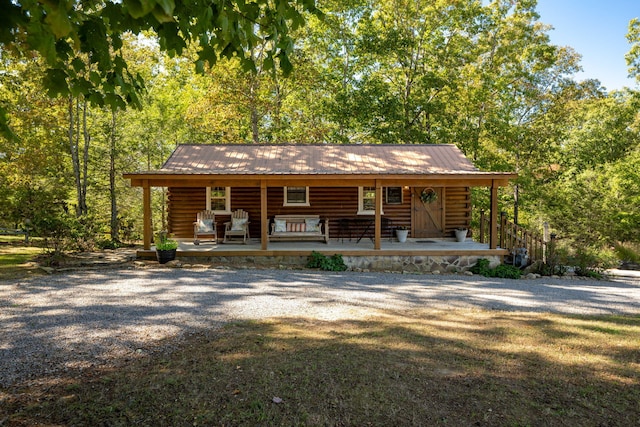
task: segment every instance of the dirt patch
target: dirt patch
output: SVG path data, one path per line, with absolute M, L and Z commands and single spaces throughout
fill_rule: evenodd
M 79 269 L 94 268 L 102 268 L 114 266 L 121 266 L 136 260 L 136 250 L 133 248 L 122 248 L 120 249 L 66 254 L 59 257 L 53 258 L 49 255 L 41 255 L 35 261 L 42 267 L 49 268 L 49 272 L 60 271 L 67 271 Z

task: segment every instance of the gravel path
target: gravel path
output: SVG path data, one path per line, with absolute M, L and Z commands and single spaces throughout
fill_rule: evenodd
M 182 269 L 155 268 L 82 271 L 0 283 L 0 386 L 8 386 L 23 380 L 61 372 L 74 373 L 93 366 L 108 366 L 141 357 L 152 351 L 169 350 L 178 340 L 168 340 L 161 348 L 155 345 L 164 338 L 185 336 L 236 319 L 257 319 L 273 317 L 311 317 L 325 320 L 367 317 L 381 310 L 473 308 L 514 311 L 539 311 L 576 314 L 640 314 L 640 282 L 637 278 L 597 281 L 542 278 L 534 280 L 511 280 L 455 275 L 411 275 L 349 272 L 339 273 L 275 270 Z

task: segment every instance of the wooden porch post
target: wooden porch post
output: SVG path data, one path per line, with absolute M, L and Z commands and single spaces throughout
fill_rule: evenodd
M 143 244 L 144 250 L 150 250 L 151 244 L 152 231 L 151 222 L 151 189 L 148 180 L 144 180 L 143 185 Z
M 261 250 L 268 250 L 268 228 L 267 195 L 267 185 L 265 180 L 261 180 L 260 191 L 260 198 L 261 236 Z
M 375 224 L 374 233 L 374 250 L 381 250 L 381 219 L 382 197 L 382 186 L 380 181 L 376 180 L 375 207 L 375 219 L 374 226 Z
M 495 181 L 492 181 L 491 191 L 490 210 L 490 249 L 497 249 L 498 235 L 497 228 L 498 218 L 498 187 Z

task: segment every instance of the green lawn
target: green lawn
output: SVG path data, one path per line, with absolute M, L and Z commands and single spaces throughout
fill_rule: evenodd
M 43 252 L 42 248 L 35 246 L 38 242 L 34 242 L 34 246 L 24 245 L 24 236 L 0 236 L 0 279 L 8 279 L 27 276 L 38 272 L 37 267 L 32 261 Z
M 484 426 L 573 425 L 640 425 L 640 316 L 609 316 L 591 317 L 461 310 L 391 313 L 364 320 L 330 321 L 297 318 L 235 323 L 191 337 L 172 354 L 127 361 L 120 369 L 87 369 L 82 372 L 41 379 L 11 390 L 0 390 L 0 420 L 6 418 L 7 425 L 276 426 L 378 426 L 479 425 Z

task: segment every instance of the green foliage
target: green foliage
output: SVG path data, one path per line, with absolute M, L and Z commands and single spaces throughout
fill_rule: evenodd
M 566 266 L 569 261 L 569 250 L 565 247 L 559 247 L 557 239 L 553 239 L 547 243 L 546 258 L 546 262 L 538 261 L 533 266 L 532 272 L 545 276 L 551 276 L 555 275 L 560 276 L 566 274 L 567 270 Z
M 484 276 L 489 277 L 491 269 L 490 265 L 490 261 L 487 259 L 482 258 L 477 260 L 476 264 L 474 265 L 468 270 L 472 272 L 472 273 Z
M 156 250 L 164 251 L 165 250 L 174 250 L 178 248 L 178 242 L 174 240 L 169 238 L 166 230 L 158 233 L 155 244 Z
M 49 212 L 35 218 L 31 222 L 34 228 L 34 234 L 41 236 L 45 238 L 45 246 L 50 252 L 59 253 L 74 251 L 81 251 L 85 252 L 94 250 L 98 245 L 99 236 L 101 235 L 104 224 L 93 215 L 89 215 L 78 217 L 65 213 L 62 214 Z
M 482 258 L 476 262 L 476 264 L 469 269 L 472 273 L 480 275 L 487 277 L 508 278 L 513 279 L 519 279 L 522 275 L 522 271 L 516 267 L 509 265 L 501 264 L 494 268 L 490 268 L 490 260 Z
M 522 271 L 516 267 L 511 265 L 501 264 L 492 270 L 490 277 L 507 278 L 514 279 L 519 279 L 522 275 Z
M 639 252 L 633 248 L 622 245 L 615 245 L 614 251 L 620 261 L 634 263 L 640 263 L 640 252 Z
M 602 278 L 602 273 L 605 269 L 613 267 L 616 263 L 615 251 L 609 250 L 600 250 L 600 251 L 590 248 L 578 248 L 573 255 L 569 257 L 569 264 L 575 266 L 575 275 L 593 278 Z
M 103 240 L 98 240 L 96 243 L 97 247 L 103 250 L 106 249 L 110 249 L 112 250 L 117 249 L 121 246 L 119 242 L 111 240 L 112 239 L 101 239 Z
M 82 94 L 96 106 L 107 105 L 114 109 L 132 105 L 141 107 L 140 94 L 145 84 L 140 75 L 131 73 L 121 51 L 123 34 L 131 32 L 137 35 L 145 31 L 152 31 L 157 35 L 160 48 L 171 56 L 182 55 L 191 44 L 197 46 L 195 65 L 198 70 L 203 70 L 205 62 L 212 67 L 220 57 L 238 57 L 245 70 L 256 69 L 254 57 L 245 53 L 255 47 L 261 35 L 272 42 L 264 49 L 267 59 L 262 66 L 268 69 L 277 61 L 285 74 L 291 71 L 290 55 L 293 50 L 293 41 L 290 34 L 304 23 L 303 11 L 320 15 L 313 0 L 298 2 L 283 1 L 273 2 L 262 0 L 255 2 L 234 1 L 226 2 L 176 2 L 163 0 L 135 1 L 106 1 L 98 7 L 91 2 L 80 0 L 62 0 L 54 3 L 29 1 L 21 2 L 3 2 L 3 18 L 0 33 L 0 46 L 5 50 L 20 53 L 36 50 L 45 60 L 48 67 L 44 85 L 52 95 Z M 5 107 L 0 105 L 0 130 L 7 129 Z
M 535 263 L 531 272 L 539 274 L 543 276 L 561 276 L 565 275 L 567 271 L 567 267 L 565 265 L 552 262 L 550 263 L 548 259 L 546 263 L 543 263 L 542 261 Z
M 636 80 L 640 82 L 640 19 L 634 18 L 629 23 L 628 28 L 628 32 L 626 36 L 628 41 L 632 45 L 629 51 L 625 56 L 630 76 L 635 77 Z
M 308 259 L 307 268 L 318 268 L 322 270 L 329 271 L 344 271 L 348 268 L 344 262 L 341 254 L 335 254 L 330 257 L 326 256 L 321 253 L 314 251 L 313 250 Z
M 564 237 L 572 240 L 575 247 L 597 248 L 616 245 L 621 242 L 640 242 L 640 208 L 640 135 L 637 115 L 639 98 L 637 94 L 622 92 L 613 94 L 606 98 L 583 101 L 575 110 L 560 168 L 554 179 L 550 179 L 539 187 L 541 205 L 554 228 L 561 230 Z

